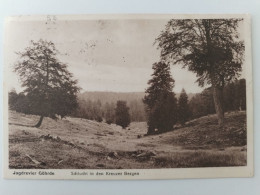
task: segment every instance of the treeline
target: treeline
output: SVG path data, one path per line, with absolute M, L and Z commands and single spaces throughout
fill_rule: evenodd
M 132 101 L 136 100 L 140 100 L 141 101 L 145 94 L 144 92 L 120 92 L 102 91 L 87 91 L 78 95 L 78 96 L 80 99 L 89 100 L 93 101 L 100 100 L 102 104 L 105 104 L 106 102 L 110 103 L 112 102 L 116 103 L 118 101 L 125 101 L 129 104 Z
M 153 63 L 153 71 L 152 77 L 148 82 L 149 87 L 145 91 L 145 96 L 143 101 L 146 105 L 147 121 L 148 129 L 147 133 L 148 135 L 161 133 L 173 130 L 175 125 L 184 125 L 186 121 L 210 114 L 216 113 L 215 105 L 216 98 L 213 97 L 213 87 L 208 88 L 199 94 L 196 95 L 189 100 L 185 90 L 183 88 L 179 98 L 178 99 L 173 91 L 175 81 L 171 75 L 169 63 L 161 62 Z M 219 103 L 224 108 L 223 112 L 238 110 L 246 110 L 246 82 L 244 78 L 227 84 L 222 88 L 220 88 L 222 96 L 218 97 Z
M 72 114 L 72 116 L 83 118 L 91 120 L 95 120 L 99 122 L 104 121 L 110 124 L 115 123 L 116 119 L 115 115 L 116 113 L 117 102 L 121 102 L 120 101 L 114 102 L 108 102 L 102 103 L 99 99 L 97 100 L 91 100 L 79 99 L 78 101 L 79 105 L 78 109 L 75 110 Z M 129 108 L 130 120 L 133 121 L 146 121 L 145 114 L 144 105 L 142 101 L 140 100 L 131 100 L 133 101 L 127 102 L 127 107 Z
M 32 110 L 30 104 L 29 98 L 23 93 L 16 94 L 18 93 L 13 89 L 8 95 L 9 97 L 8 96 L 9 109 L 11 110 L 15 110 L 15 111 L 27 114 L 32 114 Z
M 224 111 L 226 112 L 233 111 L 246 110 L 246 81 L 245 79 L 241 79 L 234 82 L 228 84 L 224 87 L 223 92 L 223 99 Z M 216 113 L 215 110 L 214 101 L 212 93 L 212 88 L 207 88 L 200 93 L 191 98 L 189 102 L 189 108 L 191 113 L 190 118 L 193 119 L 210 114 L 212 114 Z
M 102 104 L 100 100 L 99 99 L 94 101 L 90 100 L 79 99 L 78 104 L 79 102 L 79 105 L 77 109 L 72 113 L 72 116 L 80 118 L 86 118 L 84 119 L 94 120 L 98 122 L 102 122 L 103 121 L 109 124 L 113 123 L 121 126 L 125 128 L 129 125 L 131 121 L 135 121 L 136 117 L 134 113 L 135 113 L 135 109 L 138 103 L 137 102 L 133 103 L 131 103 L 132 107 L 133 108 L 131 113 L 133 117 L 129 114 L 129 108 L 126 101 L 122 101 L 118 100 L 115 104 L 114 102 Z M 136 118 L 139 119 L 141 118 Z
M 174 119 L 180 123 L 180 124 L 184 124 L 187 120 L 198 118 L 206 115 L 215 113 L 215 109 L 213 97 L 211 88 L 207 88 L 200 93 L 195 95 L 190 99 L 184 89 L 178 96 L 176 100 L 176 108 L 173 114 L 178 117 Z M 116 110 L 118 101 L 114 102 L 101 102 L 99 99 L 95 100 L 79 98 L 78 101 L 78 108 L 70 114 L 72 116 L 91 120 L 95 120 L 99 122 L 104 121 L 109 124 L 116 123 Z M 241 79 L 234 82 L 228 84 L 224 87 L 223 94 L 223 100 L 225 112 L 240 110 L 246 110 L 246 83 L 245 79 Z M 9 108 L 18 112 L 29 114 L 33 114 L 30 101 L 27 96 L 23 93 L 17 93 L 13 89 L 9 94 Z M 143 104 L 142 99 L 132 99 L 130 102 L 124 101 L 129 113 L 130 121 L 147 121 L 146 116 L 144 102 Z M 158 107 L 159 109 L 162 105 Z
M 120 102 L 120 100 L 109 102 L 103 102 L 98 99 L 96 100 L 91 100 L 91 98 L 87 100 L 80 97 L 78 99 L 78 106 L 70 115 L 70 116 L 88 119 L 91 120 L 95 120 L 99 122 L 104 121 L 110 124 L 112 123 L 116 123 L 116 115 L 115 117 L 116 112 L 117 102 Z M 28 97 L 23 93 L 18 93 L 14 90 L 9 91 L 9 109 L 19 112 L 27 114 L 34 114 L 31 107 L 32 107 Z M 146 117 L 145 112 L 144 105 L 141 98 L 137 99 L 133 99 L 128 102 L 124 101 L 127 106 L 130 117 L 130 121 L 146 121 Z

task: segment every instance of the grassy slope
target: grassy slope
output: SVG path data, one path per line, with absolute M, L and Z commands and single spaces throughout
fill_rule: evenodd
M 100 123 L 84 119 L 69 117 L 63 120 L 55 121 L 49 118 L 45 118 L 41 127 L 37 128 L 32 127 L 37 121 L 39 116 L 27 115 L 10 111 L 9 120 L 9 158 L 10 168 L 75 168 L 79 169 L 88 168 L 111 168 L 115 169 L 126 168 L 154 168 L 187 167 L 238 166 L 246 165 L 246 116 L 244 112 L 230 113 L 226 114 L 226 123 L 223 128 L 219 128 L 217 124 L 217 120 L 215 115 L 203 117 L 190 122 L 184 127 L 163 134 L 151 136 L 143 136 L 146 132 L 146 123 L 131 123 L 130 128 L 124 131 L 122 128 L 113 124 Z M 38 165 L 25 155 L 29 155 L 34 159 L 42 163 Z

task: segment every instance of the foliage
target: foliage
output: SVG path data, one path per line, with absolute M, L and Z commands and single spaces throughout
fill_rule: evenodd
M 47 41 L 40 40 L 37 42 L 31 41 L 30 47 L 25 48 L 24 52 L 18 52 L 20 59 L 15 65 L 14 70 L 19 76 L 23 87 L 25 88 L 23 92 L 28 99 L 31 114 L 35 114 L 39 115 L 43 117 L 50 117 L 56 119 L 56 115 L 60 115 L 62 118 L 72 112 L 77 106 L 77 94 L 79 91 L 79 87 L 77 87 L 77 80 L 73 80 L 73 76 L 67 69 L 67 65 L 61 62 L 57 58 L 58 52 L 55 47 L 54 43 Z
M 246 110 L 246 80 L 244 79 L 240 79 L 240 80 L 230 83 L 224 87 L 224 99 L 225 111 L 240 110 Z
M 107 103 L 105 104 L 104 115 L 107 123 L 110 124 L 115 122 L 115 104 L 113 103 Z
M 224 88 L 224 107 L 226 112 L 233 111 L 246 110 L 246 83 L 245 79 L 241 79 L 227 84 Z M 189 102 L 189 108 L 191 112 L 191 118 L 198 118 L 202 116 L 204 116 L 215 113 L 214 102 L 212 92 L 212 88 L 208 88 L 204 90 L 199 94 L 195 95 Z
M 190 112 L 188 102 L 188 97 L 185 90 L 183 88 L 182 91 L 178 100 L 178 120 L 183 126 L 188 119 L 190 115 Z
M 159 133 L 167 131 L 172 130 L 173 126 L 177 120 L 176 114 L 177 106 L 175 95 L 172 91 L 174 85 L 174 81 L 170 74 L 170 69 L 169 64 L 162 62 L 154 63 L 153 66 L 154 73 L 152 75 L 152 79 L 148 81 L 149 86 L 146 90 L 146 94 L 143 101 L 147 105 L 146 109 L 148 117 L 148 134 L 152 134 L 156 133 L 156 128 Z
M 30 105 L 29 102 L 29 101 L 26 95 L 22 93 L 17 94 L 15 90 L 11 90 L 13 91 L 9 92 L 9 96 L 8 98 L 9 104 L 9 108 L 10 110 L 14 110 L 18 112 L 21 112 L 26 114 L 30 114 L 30 109 L 28 105 Z
M 161 59 L 174 64 L 181 64 L 190 71 L 195 72 L 198 78 L 197 81 L 200 86 L 209 85 L 213 87 L 214 102 L 220 125 L 223 123 L 224 118 L 223 101 L 223 90 L 225 83 L 233 81 L 240 76 L 241 69 L 241 65 L 243 61 L 244 47 L 244 43 L 239 39 L 238 26 L 241 19 L 181 19 L 183 20 L 175 19 L 171 19 L 167 24 L 165 29 L 156 40 L 161 51 Z
M 161 49 L 161 55 L 163 59 L 171 61 L 174 64 L 181 64 L 186 67 L 191 71 L 197 74 L 199 85 L 204 86 L 204 84 L 212 84 L 223 85 L 223 82 L 228 82 L 238 77 L 241 70 L 241 66 L 243 59 L 244 43 L 239 40 L 237 28 L 241 19 L 186 19 L 184 20 L 171 20 L 167 23 L 166 28 L 156 40 L 158 42 Z
M 146 121 L 146 117 L 145 108 L 144 104 L 141 99 L 136 99 L 129 102 L 129 109 L 131 121 Z
M 117 103 L 115 111 L 115 120 L 116 124 L 122 126 L 122 128 L 126 128 L 130 123 L 129 106 L 128 108 L 125 101 L 117 101 Z
M 214 114 L 215 112 L 214 102 L 211 88 L 208 88 L 204 90 L 199 94 L 195 95 L 189 102 L 189 108 L 191 112 L 191 118 L 198 118 L 202 116 L 205 116 L 210 114 Z
M 90 120 L 95 120 L 100 117 L 110 124 L 115 122 L 115 114 L 116 102 L 112 101 L 108 102 L 102 99 L 105 97 L 100 98 L 99 94 L 96 95 L 92 97 L 94 98 L 85 98 L 80 97 L 78 101 L 79 105 L 77 109 L 72 113 L 72 116 L 89 119 Z M 144 105 L 141 99 L 132 99 L 128 101 L 127 102 L 127 103 L 129 107 L 129 112 L 131 121 L 145 121 L 146 119 L 145 111 L 144 109 Z M 120 93 L 119 95 L 115 97 L 120 97 Z M 104 96 L 106 95 L 104 91 Z M 96 100 L 91 100 L 91 99 L 95 99 Z
M 177 122 L 177 107 L 176 103 L 177 101 L 173 92 L 167 92 L 160 94 L 156 103 L 152 108 L 149 113 L 148 120 L 147 125 L 148 123 L 148 134 L 161 133 L 169 131 L 173 129 L 173 125 Z

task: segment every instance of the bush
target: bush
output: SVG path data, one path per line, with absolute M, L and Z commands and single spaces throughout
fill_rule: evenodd
M 112 125 L 113 121 L 112 119 L 108 119 L 107 121 L 106 119 L 106 123 L 110 125 L 111 123 Z
M 117 106 L 115 111 L 116 124 L 121 126 L 125 129 L 130 123 L 130 118 L 129 109 L 126 105 L 126 102 L 124 101 L 117 101 Z
M 94 119 L 98 122 L 102 122 L 103 120 L 101 116 L 98 116 Z

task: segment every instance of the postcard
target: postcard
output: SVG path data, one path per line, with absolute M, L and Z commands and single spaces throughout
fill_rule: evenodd
M 5 22 L 4 55 L 4 177 L 10 179 L 52 179 L 109 180 L 170 179 L 195 178 L 243 177 L 252 177 L 254 172 L 253 163 L 253 94 L 251 48 L 251 27 L 250 16 L 246 14 L 209 14 L 205 15 L 191 14 L 176 15 L 172 14 L 102 14 L 98 15 L 70 15 L 20 16 L 8 17 Z

